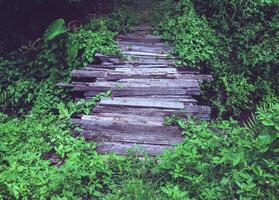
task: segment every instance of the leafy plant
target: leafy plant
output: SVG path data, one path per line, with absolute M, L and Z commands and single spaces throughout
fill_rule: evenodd
M 123 6 L 112 13 L 108 21 L 108 25 L 111 30 L 115 32 L 125 33 L 130 32 L 132 31 L 132 27 L 136 24 L 138 19 L 137 18 L 136 11 L 130 7 L 124 6 Z
M 56 20 L 50 24 L 46 31 L 45 32 L 43 36 L 43 38 L 46 42 L 49 41 L 50 41 L 63 34 L 67 32 L 68 31 L 65 25 L 65 23 L 64 19 L 58 19 Z
M 212 123 L 204 122 L 199 122 L 194 120 L 186 121 L 175 117 L 171 118 L 173 123 L 177 124 L 182 128 L 185 139 L 183 143 L 177 146 L 175 150 L 167 152 L 160 158 L 160 162 L 155 171 L 160 174 L 167 174 L 166 180 L 173 180 L 174 184 L 178 184 L 184 187 L 179 191 L 176 187 L 177 194 L 188 194 L 189 198 L 204 199 L 221 199 L 234 198 L 239 199 L 243 198 L 250 199 L 275 199 L 278 194 L 276 187 L 278 187 L 278 168 L 275 164 L 278 160 L 275 153 L 279 150 L 276 144 L 278 141 L 278 110 L 278 102 L 274 104 L 269 104 L 262 107 L 258 107 L 255 120 L 249 128 L 243 127 L 234 121 L 221 121 Z

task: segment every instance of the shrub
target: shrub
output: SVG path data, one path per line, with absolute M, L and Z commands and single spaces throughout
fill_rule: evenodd
M 190 198 L 203 199 L 226 199 L 230 198 L 243 199 L 276 199 L 278 183 L 278 170 L 276 153 L 279 147 L 275 145 L 278 141 L 278 126 L 279 102 L 258 108 L 255 119 L 250 127 L 242 127 L 234 121 L 222 121 L 211 124 L 207 122 L 198 122 L 191 120 L 187 122 L 183 120 L 173 118 L 175 122 L 182 128 L 185 138 L 184 142 L 176 147 L 175 151 L 168 151 L 160 158 L 160 162 L 156 169 L 159 174 L 167 174 L 166 179 L 173 180 L 174 184 L 178 184 L 182 186 L 181 190 L 186 192 Z
M 138 18 L 137 20 L 137 15 L 133 8 L 123 6 L 115 11 L 111 14 L 108 21 L 108 25 L 111 30 L 115 32 L 124 33 L 131 32 L 134 25 L 136 25 Z
M 180 15 L 175 15 L 165 16 L 164 21 L 160 24 L 160 28 L 163 32 L 163 38 L 170 41 L 173 41 L 175 46 L 174 51 L 175 54 L 178 55 L 185 64 L 195 67 L 199 67 L 199 64 L 203 63 L 207 63 L 211 60 L 214 55 L 214 48 L 217 42 L 217 39 L 212 30 L 208 26 L 206 20 L 197 16 L 189 0 L 188 3 L 182 2 L 178 4 L 175 11 L 182 14 Z
M 176 6 L 170 6 L 168 12 L 167 10 L 158 29 L 163 33 L 164 38 L 174 43 L 174 53 L 180 57 L 182 66 L 192 66 L 200 68 L 204 72 L 211 73 L 214 77 L 214 81 L 207 89 L 208 92 L 204 92 L 203 99 L 212 103 L 212 106 L 216 108 L 221 115 L 231 116 L 235 117 L 240 114 L 240 111 L 248 109 L 255 110 L 255 105 L 261 101 L 263 97 L 267 95 L 272 91 L 278 91 L 278 57 L 278 17 L 279 4 L 275 1 L 226 1 L 218 2 L 214 1 L 186 0 L 181 0 L 176 3 L 172 1 Z M 236 91 L 234 86 L 243 84 L 240 77 L 244 77 L 245 80 L 250 80 L 245 85 L 249 86 L 246 91 L 243 86 L 242 92 L 251 94 L 260 90 L 260 95 L 254 95 L 255 99 L 250 95 L 242 95 L 250 97 L 248 102 L 247 98 L 243 103 L 244 98 L 240 96 L 240 91 Z M 270 82 L 270 88 L 260 86 L 259 82 Z M 233 106 L 235 111 L 226 108 Z M 224 85 L 228 82 L 230 84 L 234 82 L 232 86 L 228 85 Z M 226 97 L 232 97 L 232 93 L 235 97 L 228 99 Z M 229 76 L 234 77 L 231 81 Z M 235 82 L 240 80 L 240 84 Z M 167 0 L 166 3 L 172 4 Z
M 107 23 L 104 19 L 96 19 L 98 20 L 93 20 L 85 26 L 80 28 L 74 32 L 69 34 L 68 42 L 67 46 L 68 50 L 68 59 L 72 61 L 75 59 L 77 59 L 77 62 L 75 62 L 75 65 L 82 63 L 84 66 L 88 64 L 93 62 L 93 58 L 94 54 L 98 52 L 110 55 L 117 54 L 117 46 L 114 40 L 115 33 L 108 30 Z M 81 57 L 77 58 L 77 55 L 81 55 Z

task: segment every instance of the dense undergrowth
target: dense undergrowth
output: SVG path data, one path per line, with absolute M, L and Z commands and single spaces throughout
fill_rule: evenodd
M 214 77 L 214 82 L 210 85 L 205 87 L 203 99 L 211 104 L 215 109 L 216 117 L 227 119 L 232 116 L 239 119 L 241 114 L 246 111 L 255 110 L 256 104 L 265 99 L 271 98 L 278 95 L 279 86 L 278 79 L 279 72 L 278 68 L 279 48 L 278 15 L 279 5 L 277 1 L 262 1 L 258 0 L 244 1 L 216 1 L 182 0 L 175 4 L 171 0 L 167 0 L 160 3 L 155 12 L 156 25 L 160 22 L 158 29 L 166 40 L 173 42 L 175 46 L 174 53 L 182 59 L 177 65 L 184 66 L 197 67 L 207 73 L 211 73 Z
M 278 70 L 278 3 L 274 1 L 212 1 L 186 0 L 174 1 L 170 0 L 141 2 L 123 1 L 116 2 L 126 5 L 106 16 L 88 17 L 79 23 L 80 27 L 67 27 L 63 19 L 55 20 L 47 29 L 40 39 L 28 42 L 24 40 L 18 49 L 12 38 L 3 37 L 3 44 L 12 46 L 8 48 L 1 46 L 0 65 L 0 133 L 1 137 L 0 152 L 0 199 L 99 199 L 108 200 L 121 199 L 125 200 L 142 199 L 173 199 L 177 200 L 196 199 L 274 199 L 278 198 L 278 135 L 279 131 Z M 138 21 L 153 23 L 161 35 L 175 46 L 174 53 L 182 59 L 177 66 L 199 67 L 201 71 L 213 74 L 215 81 L 204 86 L 203 101 L 215 108 L 217 120 L 206 122 L 193 119 L 185 121 L 174 116 L 166 119 L 166 124 L 177 124 L 182 128 L 185 139 L 175 150 L 166 152 L 158 158 L 159 163 L 146 156 L 144 161 L 136 159 L 132 154 L 124 158 L 111 155 L 98 155 L 95 150 L 95 144 L 86 142 L 82 137 L 73 137 L 69 120 L 74 113 L 88 113 L 100 98 L 111 94 L 105 92 L 88 101 L 73 102 L 68 93 L 56 87 L 56 83 L 68 80 L 71 69 L 82 67 L 88 63 L 94 62 L 93 55 L 97 52 L 108 54 L 120 55 L 113 38 L 117 32 L 129 32 Z M 254 116 L 244 125 L 235 120 L 240 119 L 244 111 L 255 112 Z M 17 7 L 24 9 L 34 2 L 30 1 L 22 6 L 22 1 L 15 1 L 10 4 L 10 9 Z M 69 2 L 79 5 L 88 5 L 86 0 Z M 133 7 L 140 9 L 141 16 L 136 15 Z M 55 156 L 55 165 L 47 158 Z

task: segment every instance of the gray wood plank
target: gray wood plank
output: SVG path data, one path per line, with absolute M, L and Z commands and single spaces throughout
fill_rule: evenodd
M 181 116 L 189 116 L 193 115 L 202 114 L 209 115 L 211 111 L 210 107 L 206 106 L 194 105 L 185 105 L 184 109 L 170 109 L 150 108 L 139 108 L 135 109 L 132 107 L 126 107 L 124 110 L 122 106 L 117 106 L 111 105 L 113 106 L 106 105 L 102 105 L 98 104 L 93 110 L 93 113 L 102 113 L 100 112 L 109 113 L 130 114 L 142 116 L 160 117 L 173 115 L 173 114 Z
M 135 51 L 142 52 L 159 53 L 170 53 L 172 52 L 172 48 L 168 47 L 151 47 L 143 46 L 131 45 L 133 44 L 129 45 L 119 44 L 120 49 L 123 51 Z
M 142 116 L 159 117 L 166 117 L 174 115 L 179 116 L 184 118 L 193 117 L 194 117 L 205 120 L 209 120 L 210 118 L 210 113 L 205 113 L 205 111 L 197 113 L 193 111 L 185 109 L 183 110 L 168 109 L 152 108 L 137 108 L 137 112 L 133 107 L 110 106 L 105 106 L 97 105 L 93 110 L 91 114 L 102 113 L 112 113 L 129 114 Z
M 107 77 L 107 73 L 105 71 L 101 71 L 93 70 L 95 71 L 91 70 L 93 71 L 83 70 L 73 70 L 71 75 L 72 77 L 81 78 L 88 77 L 101 78 L 105 78 Z
M 200 81 L 212 81 L 213 79 L 211 75 L 202 75 L 192 74 L 190 70 L 189 73 L 190 74 L 182 74 L 171 72 L 159 72 L 142 72 L 133 70 L 129 71 L 122 71 L 119 70 L 115 71 L 111 71 L 107 73 L 108 80 L 113 81 L 113 80 L 116 81 L 122 79 L 128 79 L 126 78 L 133 79 L 192 79 Z
M 133 41 L 135 42 L 123 41 L 118 41 L 118 44 L 122 45 L 126 45 L 130 46 L 132 45 L 139 46 L 154 47 L 163 47 L 172 48 L 172 46 L 166 43 L 160 42 L 162 43 L 151 43 L 137 42 Z
M 133 51 L 128 50 L 124 50 L 123 52 L 122 50 L 122 54 L 126 55 L 135 56 L 141 56 L 162 58 L 174 58 L 174 57 L 167 53 L 161 53 L 149 52 Z
M 98 131 L 91 130 L 87 130 L 81 129 L 81 134 L 88 140 L 92 140 L 98 142 L 118 142 L 129 143 L 146 144 L 167 145 L 171 145 L 176 144 L 182 141 L 183 139 L 180 132 L 179 136 L 178 134 L 170 134 L 166 135 L 166 134 L 155 135 L 148 133 L 139 133 L 135 132 L 131 133 L 124 132 L 120 132 L 116 130 Z
M 81 91 L 86 92 L 85 95 L 89 97 L 92 97 L 101 92 L 104 92 L 109 90 L 112 91 L 114 97 L 142 96 L 157 95 L 199 95 L 200 93 L 200 89 L 198 88 L 175 88 L 175 89 L 163 86 L 155 88 L 147 88 L 129 87 L 125 88 L 109 87 L 100 87 L 80 86 L 76 86 L 75 88 L 74 86 L 74 91 Z
M 118 35 L 117 38 L 118 41 L 135 42 L 152 43 L 162 43 L 162 41 L 161 37 L 152 35 L 141 35 L 131 34 L 128 34 L 124 35 Z
M 171 87 L 173 90 L 181 88 L 184 89 L 188 88 L 199 89 L 198 81 L 194 80 L 193 81 L 189 80 L 181 82 L 182 81 L 178 81 L 176 82 L 174 81 L 179 79 L 173 79 L 172 81 L 166 82 L 168 81 L 163 81 L 163 79 L 151 79 L 153 80 L 147 79 L 148 80 L 146 83 L 142 82 L 138 82 L 130 81 L 127 79 L 121 79 L 116 82 L 110 81 L 98 81 L 94 83 L 89 83 L 88 86 L 93 88 L 96 87 L 119 88 L 119 89 L 132 88 L 158 88 L 158 89 L 163 86 L 161 85 L 164 84 L 163 87 Z M 132 79 L 135 80 L 143 80 L 141 79 Z M 158 82 L 154 81 L 156 80 L 160 80 Z
M 173 67 L 164 68 L 158 67 L 154 68 L 156 67 L 151 68 L 147 67 L 140 67 L 142 68 L 136 67 L 132 67 L 134 68 L 117 68 L 115 71 L 119 72 L 134 73 L 132 72 L 137 73 L 146 73 L 150 72 L 157 73 L 155 72 L 170 73 L 177 73 L 177 69 Z
M 162 101 L 150 99 L 145 99 L 147 100 L 141 99 L 134 99 L 116 98 L 111 99 L 109 98 L 105 98 L 101 100 L 100 105 L 108 105 L 113 106 L 111 105 L 118 106 L 116 105 L 123 106 L 137 107 L 152 108 L 159 108 L 178 109 L 184 109 L 184 104 L 183 102 L 169 101 Z
M 179 127 L 175 126 L 162 126 L 155 122 L 151 122 L 147 125 L 142 122 L 134 122 L 128 123 L 127 120 L 123 119 L 110 118 L 102 117 L 95 117 L 96 118 L 92 118 L 77 120 L 74 121 L 77 125 L 83 129 L 89 130 L 100 131 L 105 131 L 109 130 L 111 131 L 128 132 L 132 134 L 133 133 L 148 133 L 156 135 L 175 133 L 181 133 L 181 131 Z

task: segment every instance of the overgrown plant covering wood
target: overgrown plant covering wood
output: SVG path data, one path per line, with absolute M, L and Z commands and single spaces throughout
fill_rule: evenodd
M 35 25 L 20 26 L 10 14 L 14 11 L 23 12 L 36 4 L 47 4 L 51 1 L 16 1 L 0 1 L 0 5 L 6 11 L 1 13 L 5 26 L 5 31 L 1 31 L 0 80 L 0 199 L 121 199 L 125 200 L 166 199 L 184 200 L 191 199 L 278 199 L 278 159 L 279 110 L 278 97 L 278 12 L 278 2 L 274 0 L 252 0 L 244 1 L 236 0 L 214 1 L 187 0 L 141 1 L 109 1 L 125 4 L 127 8 L 117 11 L 111 15 L 92 20 L 83 20 L 82 26 L 70 32 L 61 16 L 50 16 L 56 20 L 40 40 L 26 41 L 21 33 L 27 30 L 37 30 Z M 157 25 L 157 29 L 167 40 L 175 45 L 174 53 L 181 58 L 180 67 L 187 66 L 197 67 L 204 71 L 214 75 L 215 81 L 205 87 L 203 101 L 216 108 L 217 121 L 205 122 L 194 119 L 186 121 L 175 116 L 166 119 L 166 124 L 177 124 L 182 128 L 185 141 L 174 150 L 166 152 L 155 161 L 147 156 L 143 161 L 136 158 L 131 154 L 124 158 L 111 155 L 98 155 L 95 150 L 95 144 L 86 142 L 83 138 L 73 137 L 69 119 L 75 112 L 88 113 L 100 98 L 111 94 L 105 92 L 95 97 L 90 101 L 73 102 L 67 93 L 54 86 L 58 82 L 68 80 L 70 71 L 92 61 L 92 54 L 99 52 L 118 55 L 118 51 L 113 39 L 116 33 L 130 31 L 137 19 L 143 19 Z M 133 11 L 127 12 L 135 3 L 151 3 L 143 8 L 150 8 L 152 14 L 150 18 L 133 15 Z M 58 1 L 63 6 L 75 5 L 78 10 L 90 4 L 88 0 L 72 1 Z M 244 125 L 230 118 L 240 119 L 244 111 L 255 111 L 254 116 Z

